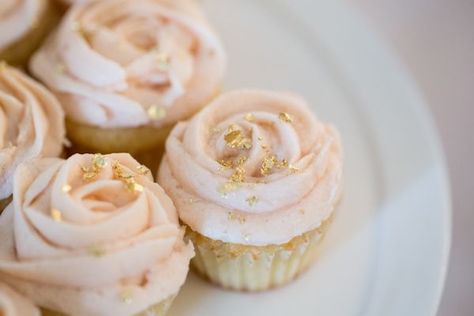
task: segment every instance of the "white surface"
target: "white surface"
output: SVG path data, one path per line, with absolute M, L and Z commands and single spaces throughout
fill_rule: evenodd
M 438 316 L 474 316 L 474 228 L 474 205 L 473 182 L 474 174 L 472 166 L 474 159 L 474 44 L 474 1 L 468 0 L 346 0 L 351 4 L 356 6 L 377 31 L 386 39 L 414 76 L 432 111 L 439 129 L 448 161 L 453 193 L 453 235 L 451 255 L 444 294 Z
M 300 315 L 431 316 L 435 313 L 443 281 L 449 238 L 448 194 L 442 159 L 429 117 L 413 85 L 382 45 L 378 44 L 368 29 L 345 7 L 331 1 L 300 0 L 296 2 L 268 0 L 254 1 L 206 0 L 207 7 L 230 52 L 230 65 L 227 87 L 253 87 L 296 90 L 307 98 L 322 119 L 334 122 L 342 132 L 346 155 L 345 196 L 327 238 L 323 243 L 319 260 L 311 270 L 295 282 L 283 288 L 265 293 L 250 294 L 222 291 L 191 275 L 170 312 L 172 316 L 212 315 Z

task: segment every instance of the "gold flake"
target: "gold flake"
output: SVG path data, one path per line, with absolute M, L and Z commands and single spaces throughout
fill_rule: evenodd
M 214 135 L 218 134 L 222 132 L 222 129 L 221 129 L 217 127 L 213 127 L 209 129 L 209 133 L 212 135 Z
M 123 303 L 127 304 L 127 305 L 132 303 L 132 291 L 129 289 L 125 289 L 127 290 L 123 290 L 120 294 L 120 298 Z
M 164 118 L 166 116 L 167 112 L 166 108 L 160 106 L 154 105 L 153 105 L 148 108 L 147 113 L 150 119 L 153 120 L 160 120 Z
M 258 139 L 258 141 L 263 141 L 263 137 L 260 136 L 256 139 Z
M 276 164 L 277 160 L 275 155 L 270 155 L 272 156 L 265 157 L 262 162 L 260 171 L 263 176 L 267 175 L 271 170 L 274 166 Z
M 247 198 L 246 201 L 249 205 L 249 206 L 253 206 L 254 205 L 258 202 L 258 198 L 255 196 L 251 196 Z
M 231 125 L 227 134 L 224 135 L 224 139 L 227 145 L 232 148 L 247 149 L 251 149 L 252 146 L 251 139 L 243 136 L 241 130 L 237 129 L 236 129 Z
M 52 208 L 50 212 L 50 214 L 54 221 L 59 222 L 63 221 L 62 220 L 62 215 L 61 211 L 57 210 L 59 209 L 53 208 Z
M 288 113 L 282 112 L 280 113 L 279 114 L 279 119 L 283 122 L 288 123 L 292 123 L 293 121 L 293 119 Z
M 93 164 L 96 169 L 100 171 L 102 169 L 107 166 L 107 163 L 105 157 L 101 154 L 95 154 L 93 158 Z
M 66 193 L 70 192 L 72 188 L 71 185 L 67 184 L 66 184 L 62 187 L 61 191 L 62 189 L 62 192 Z
M 247 113 L 244 118 L 245 118 L 246 121 L 251 122 L 255 120 L 255 116 L 251 113 Z
M 226 182 L 218 187 L 217 190 L 223 197 L 227 196 L 228 193 L 233 191 L 237 189 L 238 185 L 237 183 L 233 182 Z
M 246 156 L 240 156 L 240 157 L 236 159 L 235 164 L 235 165 L 239 167 L 243 165 L 248 159 L 248 157 Z
M 95 257 L 103 257 L 106 253 L 105 249 L 99 245 L 93 244 L 87 250 L 89 254 Z
M 288 168 L 291 173 L 295 173 L 299 171 L 299 168 L 290 164 L 288 167 Z
M 227 168 L 232 168 L 233 163 L 232 162 L 231 160 L 220 159 L 219 161 L 218 159 L 218 162 L 222 167 Z
M 142 165 L 136 167 L 138 173 L 142 175 L 145 175 L 149 173 L 150 171 L 146 166 Z
M 232 221 L 237 221 L 241 224 L 244 224 L 246 221 L 246 219 L 244 215 L 233 213 L 235 212 L 228 212 L 228 219 Z
M 245 176 L 245 169 L 244 169 L 241 167 L 237 167 L 232 175 L 231 174 L 230 180 L 231 182 L 236 183 L 240 183 L 244 182 Z
M 93 172 L 85 172 L 83 175 L 83 180 L 88 181 L 90 181 L 95 178 L 98 174 L 99 173 Z

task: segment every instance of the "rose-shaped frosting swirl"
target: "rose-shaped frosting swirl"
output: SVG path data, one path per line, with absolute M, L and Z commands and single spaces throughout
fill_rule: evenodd
M 166 154 L 159 173 L 159 182 L 173 199 L 182 220 L 194 230 L 210 238 L 235 243 L 257 245 L 280 244 L 319 226 L 332 212 L 341 190 L 342 158 L 341 146 L 338 133 L 334 128 L 318 121 L 300 98 L 288 94 L 260 91 L 237 91 L 222 95 L 188 122 L 178 124 L 172 132 L 166 144 Z
M 9 67 L 4 64 L 0 64 L 0 200 L 11 195 L 13 187 L 13 174 L 16 167 L 19 163 L 42 156 L 53 157 L 61 154 L 65 133 L 63 110 L 54 96 L 42 86 L 32 80 L 15 68 Z
M 78 122 L 107 128 L 118 127 L 131 127 L 145 125 L 160 126 L 173 123 L 189 116 L 198 110 L 215 92 L 220 84 L 225 66 L 224 53 L 220 43 L 192 2 L 185 0 L 104 0 L 74 5 L 67 14 L 57 32 L 33 58 L 31 64 L 32 71 L 59 95 L 68 117 Z
M 187 274 L 189 261 L 193 254 L 192 245 L 186 245 L 183 241 L 175 208 L 160 186 L 153 182 L 150 172 L 138 163 L 128 154 L 105 155 L 73 155 L 68 161 L 50 158 L 19 166 L 15 174 L 14 200 L 0 218 L 0 271 L 2 279 L 42 307 L 73 315 L 131 315 L 142 311 L 152 305 L 177 293 Z
M 5 316 L 41 316 L 40 310 L 24 297 L 17 293 L 7 286 L 0 283 L 0 315 Z
M 38 21 L 39 17 L 43 14 L 47 6 L 47 0 L 2 0 L 0 6 L 0 50 L 7 48 L 10 45 L 21 39 Z

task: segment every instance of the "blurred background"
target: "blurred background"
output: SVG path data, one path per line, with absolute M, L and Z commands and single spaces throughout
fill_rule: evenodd
M 474 316 L 474 191 L 472 162 L 474 161 L 474 0 L 345 0 L 361 11 L 380 35 L 386 39 L 415 78 L 434 116 L 443 144 L 448 164 L 452 190 L 453 216 L 453 233 L 450 263 L 446 284 L 438 316 Z

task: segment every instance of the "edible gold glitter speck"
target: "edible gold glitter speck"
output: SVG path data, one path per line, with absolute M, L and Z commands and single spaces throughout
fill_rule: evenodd
M 288 168 L 291 173 L 295 173 L 299 171 L 299 168 L 290 164 L 288 167 Z
M 66 193 L 70 192 L 72 188 L 69 184 L 65 184 L 62 188 L 62 190 L 61 188 L 62 192 Z
M 87 250 L 89 254 L 95 257 L 103 257 L 106 253 L 105 249 L 98 245 L 91 245 Z
M 229 129 L 228 133 L 224 135 L 224 139 L 227 145 L 232 148 L 247 149 L 251 149 L 252 146 L 251 139 L 243 136 L 241 130 L 237 129 L 235 129 L 231 126 Z
M 247 113 L 244 118 L 245 118 L 246 121 L 250 122 L 254 121 L 255 118 L 253 114 L 251 113 Z
M 100 154 L 95 154 L 93 158 L 93 164 L 96 169 L 100 170 L 104 168 L 107 164 L 106 160 L 104 156 Z
M 54 208 L 52 210 L 51 208 L 50 214 L 54 221 L 58 222 L 62 221 L 62 214 L 58 209 Z
M 218 159 L 218 162 L 222 167 L 227 168 L 232 168 L 233 163 L 232 162 L 231 160 L 220 159 L 219 161 Z
M 137 169 L 136 167 L 138 173 L 142 175 L 145 175 L 149 173 L 150 171 L 146 166 L 142 165 L 138 166 L 137 165 Z
M 234 191 L 238 187 L 237 183 L 230 182 L 226 182 L 218 187 L 217 190 L 223 197 L 227 196 L 228 193 Z
M 246 221 L 246 219 L 244 215 L 236 214 L 232 212 L 228 212 L 228 219 L 232 221 L 237 221 L 241 224 L 245 223 Z
M 237 167 L 233 173 L 230 178 L 230 181 L 236 183 L 240 183 L 244 182 L 245 176 L 245 169 L 244 169 L 241 167 Z
M 293 121 L 293 119 L 288 113 L 282 112 L 280 113 L 279 114 L 279 119 L 283 122 L 288 123 L 292 123 Z
M 163 119 L 166 115 L 167 113 L 166 108 L 155 105 L 153 105 L 148 108 L 147 113 L 150 119 L 153 120 L 159 120 Z
M 126 304 L 131 304 L 132 302 L 132 291 L 129 289 L 125 289 L 127 290 L 123 290 L 120 294 L 120 300 Z
M 249 205 L 249 206 L 253 206 L 254 205 L 258 202 L 258 198 L 255 196 L 251 196 L 247 198 L 246 201 Z

